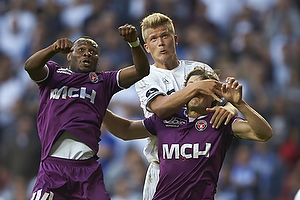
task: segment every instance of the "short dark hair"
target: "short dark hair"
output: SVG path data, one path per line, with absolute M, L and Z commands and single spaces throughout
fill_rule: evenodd
M 92 37 L 88 36 L 84 36 L 80 37 L 73 42 L 73 46 L 80 40 L 89 40 L 94 43 L 96 44 L 97 49 L 99 49 L 99 45 L 98 44 Z
M 94 41 L 96 43 L 97 43 L 92 37 L 88 36 L 82 36 L 80 37 L 73 42 L 73 43 L 77 43 L 76 42 L 81 39 L 86 39 Z
M 193 76 L 200 76 L 203 80 L 208 79 L 212 79 L 218 81 L 220 80 L 219 75 L 220 77 L 220 70 L 206 70 L 205 68 L 197 66 L 187 75 L 185 82 L 185 86 L 186 86 L 189 79 Z M 218 103 L 218 101 L 216 99 L 212 104 L 211 106 L 213 107 L 217 105 Z
M 215 70 L 209 71 L 211 70 L 206 70 L 205 68 L 197 66 L 197 67 L 194 68 L 187 76 L 185 81 L 185 85 L 186 85 L 189 79 L 193 76 L 198 75 L 196 76 L 200 76 L 204 79 L 211 79 L 219 81 L 220 80 L 219 76 L 220 72 L 219 70 Z

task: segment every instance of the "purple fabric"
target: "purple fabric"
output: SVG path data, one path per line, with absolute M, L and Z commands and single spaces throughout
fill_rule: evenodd
M 167 200 L 184 199 L 194 200 L 205 199 L 214 199 L 219 173 L 227 151 L 234 137 L 231 129 L 231 125 L 236 118 L 235 116 L 227 126 L 223 125 L 217 129 L 213 129 L 209 122 L 213 114 L 211 113 L 202 118 L 195 119 L 192 123 L 184 114 L 184 110 L 181 110 L 170 118 L 163 120 L 154 115 L 144 120 L 144 124 L 148 131 L 158 137 L 158 152 L 160 163 L 160 171 L 159 180 L 153 200 L 169 199 Z
M 36 200 L 44 199 L 51 200 L 81 199 L 88 199 L 92 200 L 96 199 L 107 200 L 111 200 L 106 190 L 103 180 L 102 166 L 97 160 L 97 156 L 87 160 L 81 160 L 77 161 L 59 158 L 49 157 L 44 160 L 40 165 L 38 176 L 33 190 L 31 199 Z
M 74 73 L 67 69 L 61 67 L 55 62 L 49 61 L 47 65 L 49 69 L 49 75 L 46 80 L 39 83 L 40 95 L 40 106 L 38 112 L 37 125 L 38 131 L 42 146 L 41 160 L 45 159 L 49 153 L 50 149 L 52 145 L 62 132 L 66 130 L 73 134 L 92 149 L 96 154 L 98 151 L 98 144 L 101 133 L 100 128 L 105 112 L 110 100 L 115 93 L 121 90 L 117 83 L 117 71 L 105 72 L 97 73 L 93 72 L 89 73 Z

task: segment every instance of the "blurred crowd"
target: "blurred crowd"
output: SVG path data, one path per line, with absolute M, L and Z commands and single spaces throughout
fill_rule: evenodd
M 265 117 L 274 129 L 273 137 L 266 143 L 243 141 L 235 139 L 230 149 L 221 172 L 216 200 L 292 200 L 300 186 L 300 8 L 300 0 L 135 0 L 0 0 L 0 200 L 28 200 L 39 167 L 40 151 L 40 144 L 36 128 L 36 115 L 39 104 L 38 87 L 30 79 L 23 69 L 25 60 L 35 52 L 51 44 L 59 38 L 66 37 L 74 40 L 83 35 L 88 35 L 94 38 L 100 45 L 99 71 L 114 70 L 132 64 L 130 49 L 118 34 L 118 27 L 126 23 L 134 24 L 140 33 L 140 21 L 147 15 L 157 11 L 166 14 L 173 20 L 179 40 L 177 48 L 178 58 L 205 62 L 215 69 L 220 69 L 222 81 L 228 76 L 233 76 L 243 84 L 245 100 Z M 145 140 L 121 141 L 113 136 L 103 128 L 101 138 L 99 155 L 102 162 L 107 189 L 113 200 L 141 200 L 143 184 L 148 163 L 142 153 Z M 142 119 L 143 115 L 135 89 L 132 87 L 115 95 L 109 107 L 117 114 L 130 119 Z M 53 60 L 67 66 L 66 55 L 56 55 Z M 149 63 L 154 63 L 149 55 Z

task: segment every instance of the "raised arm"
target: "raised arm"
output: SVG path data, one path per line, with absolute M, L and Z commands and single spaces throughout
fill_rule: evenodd
M 149 74 L 150 68 L 148 59 L 146 53 L 140 43 L 139 39 L 137 35 L 137 31 L 135 27 L 131 25 L 126 24 L 120 27 L 119 28 L 119 33 L 123 39 L 127 42 L 128 42 L 131 47 L 131 51 L 134 65 L 123 69 L 120 73 L 120 85 L 125 88 L 129 87 L 133 84 Z
M 37 52 L 30 57 L 25 63 L 25 69 L 29 75 L 33 80 L 38 81 L 43 80 L 47 75 L 47 69 L 45 65 L 54 55 L 60 52 L 63 53 L 68 53 L 71 51 L 72 45 L 72 41 L 67 38 L 63 38 L 59 39 L 51 45 Z
M 240 111 L 242 115 L 246 118 L 246 121 L 239 119 L 235 121 L 232 125 L 232 129 L 234 134 L 239 138 L 249 140 L 262 141 L 264 142 L 268 140 L 272 137 L 272 129 L 268 122 L 257 112 L 242 99 L 242 85 L 237 82 L 233 77 L 228 77 L 226 81 L 228 83 L 222 86 L 223 97 Z
M 121 139 L 126 140 L 140 139 L 149 137 L 151 135 L 144 126 L 142 122 L 142 120 L 136 120 L 134 121 L 123 118 L 113 113 L 109 110 L 107 109 L 103 122 L 103 124 L 107 130 L 115 136 Z

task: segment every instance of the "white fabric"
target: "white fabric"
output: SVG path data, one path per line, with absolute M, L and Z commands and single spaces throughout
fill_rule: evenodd
M 153 197 L 156 190 L 156 188 L 159 178 L 159 164 L 152 162 L 151 162 L 149 166 L 146 174 L 144 186 L 143 193 L 143 200 L 152 200 Z
M 65 131 L 58 139 L 52 147 L 50 151 L 49 155 L 53 157 L 57 157 L 61 158 L 70 159 L 81 160 L 88 159 L 94 156 L 95 154 L 92 149 L 82 142 L 77 139 L 74 135 L 69 132 Z

